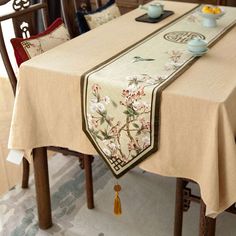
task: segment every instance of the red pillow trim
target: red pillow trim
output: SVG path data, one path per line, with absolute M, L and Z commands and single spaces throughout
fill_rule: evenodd
M 15 56 L 18 66 L 19 66 L 25 61 L 29 60 L 30 58 L 29 56 L 22 45 L 22 42 L 27 41 L 34 39 L 36 39 L 49 34 L 63 24 L 64 24 L 61 18 L 58 18 L 43 32 L 25 39 L 23 38 L 14 38 L 10 40 L 13 47 Z

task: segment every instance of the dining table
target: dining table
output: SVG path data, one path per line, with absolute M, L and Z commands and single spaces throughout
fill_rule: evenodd
M 134 75 L 134 65 L 139 74 L 155 73 L 155 70 L 168 53 L 168 49 L 162 44 L 165 40 L 152 44 L 151 48 L 140 51 L 142 55 L 132 54 L 133 49 L 155 35 L 159 37 L 169 26 L 173 32 L 188 30 L 191 34 L 176 35 L 171 38 L 180 42 L 175 43 L 176 51 L 179 47 L 187 56 L 188 63 L 175 75 L 175 79 L 161 90 L 158 123 L 153 123 L 154 128 L 158 127 L 157 139 L 152 139 L 155 147 L 153 151 L 138 161 L 139 167 L 147 171 L 164 176 L 185 178 L 190 179 L 199 184 L 202 199 L 206 205 L 206 216 L 215 217 L 236 202 L 236 147 L 235 143 L 236 129 L 236 22 L 236 8 L 230 7 L 223 7 L 225 15 L 217 21 L 217 28 L 207 28 L 202 25 L 202 18 L 198 11 L 200 5 L 191 3 L 164 1 L 164 8 L 175 13 L 156 23 L 138 22 L 136 18 L 146 13 L 144 9 L 138 8 L 50 50 L 23 63 L 20 68 L 9 139 L 8 148 L 26 153 L 33 151 L 35 167 L 39 170 L 47 169 L 46 154 L 44 148 L 50 146 L 66 147 L 71 150 L 90 155 L 102 154 L 91 139 L 92 136 L 85 133 L 84 120 L 89 115 L 83 109 L 85 96 L 82 95 L 83 91 L 81 80 L 86 78 L 93 68 L 104 84 L 111 88 L 110 94 L 124 92 L 120 86 L 112 87 L 115 83 L 112 79 L 102 80 L 107 74 L 108 78 L 120 73 L 127 76 Z M 35 182 L 38 205 L 39 222 L 43 229 L 51 226 L 50 197 L 48 174 L 44 171 L 37 171 Z M 209 34 L 215 41 L 210 44 L 207 52 L 201 56 L 191 55 L 187 50 L 187 40 L 183 37 L 195 37 L 191 30 L 200 35 Z M 116 57 L 120 60 L 126 57 L 128 50 L 132 55 L 129 67 L 126 60 L 117 70 L 118 60 L 111 64 Z M 177 26 L 179 19 L 187 19 L 188 22 Z M 197 30 L 191 29 L 193 21 L 196 25 Z M 147 63 L 156 63 L 152 69 Z M 156 47 L 156 59 L 152 54 Z M 132 128 L 138 128 L 137 121 Z M 111 69 L 106 69 L 107 64 L 111 65 Z M 98 68 L 103 68 L 103 72 L 99 73 Z M 130 145 L 127 153 L 132 153 Z M 96 78 L 92 75 L 91 84 Z M 99 87 L 93 87 L 95 93 Z M 216 41 L 213 34 L 218 34 Z M 158 141 L 158 147 L 155 146 Z

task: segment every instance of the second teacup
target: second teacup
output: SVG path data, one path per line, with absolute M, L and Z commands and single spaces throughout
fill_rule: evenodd
M 204 40 L 199 38 L 195 38 L 193 39 L 188 41 L 187 46 L 188 50 L 191 52 L 197 53 L 199 52 L 203 52 L 207 50 L 207 42 Z

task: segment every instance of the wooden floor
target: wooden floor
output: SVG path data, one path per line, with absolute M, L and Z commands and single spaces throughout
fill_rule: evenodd
M 7 191 L 17 183 L 21 182 L 21 167 L 10 163 L 6 161 L 6 158 L 8 154 L 7 144 L 8 140 L 10 125 L 13 106 L 13 96 L 11 88 L 9 83 L 8 80 L 0 78 L 0 195 Z

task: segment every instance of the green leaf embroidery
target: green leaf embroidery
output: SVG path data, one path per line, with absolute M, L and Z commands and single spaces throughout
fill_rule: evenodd
M 136 123 L 132 123 L 132 124 L 135 128 L 139 128 L 139 125 Z

